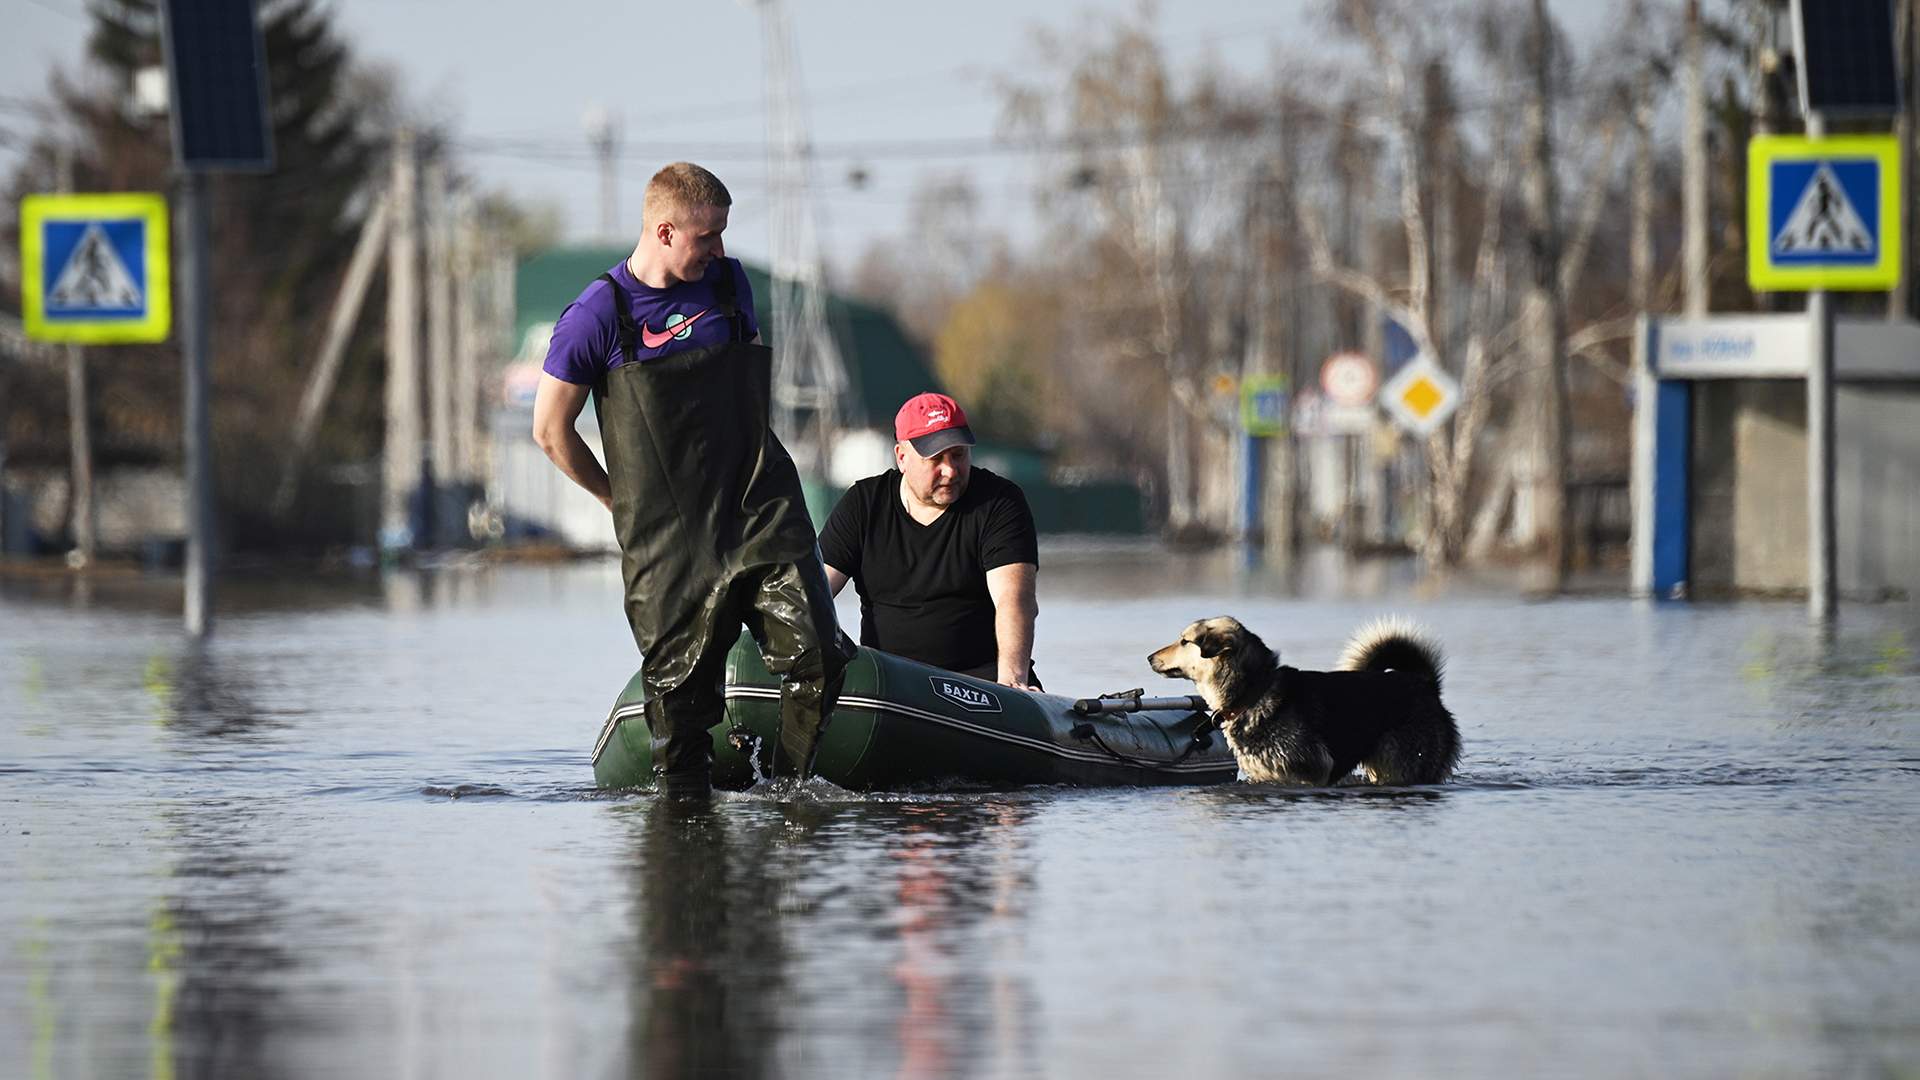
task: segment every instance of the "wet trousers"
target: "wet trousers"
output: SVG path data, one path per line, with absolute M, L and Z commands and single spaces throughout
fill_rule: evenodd
M 774 775 L 809 776 L 818 741 L 839 694 L 845 669 L 854 654 L 853 642 L 838 630 L 831 594 L 817 552 L 795 562 L 745 568 L 715 583 L 702 605 L 669 624 L 642 659 L 641 670 L 646 692 L 645 715 L 650 731 L 654 768 L 670 786 L 704 785 L 711 771 L 713 729 L 723 718 L 726 659 L 744 626 L 754 639 L 769 670 L 781 678 L 781 735 L 774 762 Z

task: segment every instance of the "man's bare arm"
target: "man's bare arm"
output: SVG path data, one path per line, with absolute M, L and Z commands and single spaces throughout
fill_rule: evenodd
M 824 565 L 825 572 L 832 594 L 836 596 L 840 593 L 850 579 L 848 575 L 829 565 Z
M 612 494 L 607 473 L 574 426 L 590 393 L 590 388 L 561 380 L 542 372 L 534 403 L 533 436 L 536 443 L 564 474 L 611 510 Z
M 1031 655 L 1037 611 L 1036 583 L 1037 565 L 1032 563 L 1013 563 L 994 568 L 986 572 L 987 587 L 995 607 L 998 683 L 1024 689 L 1034 689 L 1031 679 Z

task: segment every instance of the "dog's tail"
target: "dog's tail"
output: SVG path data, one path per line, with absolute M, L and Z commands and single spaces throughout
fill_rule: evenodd
M 1445 660 L 1439 646 L 1425 630 L 1411 620 L 1401 616 L 1386 616 L 1363 626 L 1348 642 L 1338 665 L 1341 670 L 1382 672 L 1392 670 L 1419 674 L 1431 680 L 1436 691 L 1440 688 Z

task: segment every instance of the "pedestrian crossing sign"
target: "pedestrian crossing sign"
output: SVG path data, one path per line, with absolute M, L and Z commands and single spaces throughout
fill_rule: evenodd
M 1873 291 L 1893 289 L 1899 281 L 1901 250 L 1900 161 L 1897 141 L 1890 135 L 1863 135 L 1822 138 L 1766 135 L 1753 138 L 1749 146 L 1749 195 L 1748 218 L 1749 282 L 1756 291 L 1819 289 Z
M 171 308 L 167 212 L 164 196 L 152 192 L 73 195 L 27 195 L 20 210 L 22 318 L 28 337 L 43 341 L 88 344 L 162 342 L 169 336 Z
M 1257 437 L 1271 437 L 1286 433 L 1289 393 L 1289 382 L 1285 376 L 1271 375 L 1248 375 L 1240 384 L 1241 419 L 1243 430 L 1249 435 Z

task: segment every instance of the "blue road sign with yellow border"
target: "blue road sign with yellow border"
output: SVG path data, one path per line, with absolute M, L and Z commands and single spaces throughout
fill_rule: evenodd
M 1879 291 L 1894 288 L 1899 281 L 1902 237 L 1899 146 L 1892 135 L 1853 135 L 1814 139 L 1802 136 L 1765 135 L 1751 139 L 1749 149 L 1748 247 L 1750 285 L 1760 291 L 1825 289 L 1830 290 Z
M 23 198 L 20 214 L 22 301 L 23 324 L 30 339 L 85 344 L 162 342 L 169 336 L 171 310 L 167 205 L 163 196 L 152 192 L 72 195 L 30 195 Z
M 1289 396 L 1289 383 L 1287 377 L 1278 375 L 1249 375 L 1240 383 L 1240 400 L 1242 428 L 1247 434 L 1258 437 L 1271 437 L 1284 434 L 1286 430 Z

